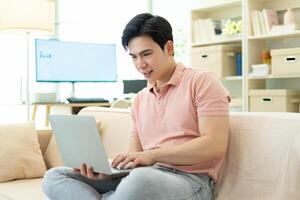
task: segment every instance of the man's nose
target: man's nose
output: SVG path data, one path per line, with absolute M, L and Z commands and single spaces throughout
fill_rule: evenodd
M 146 66 L 146 64 L 142 58 L 138 58 L 137 63 L 138 68 L 141 69 L 145 68 Z

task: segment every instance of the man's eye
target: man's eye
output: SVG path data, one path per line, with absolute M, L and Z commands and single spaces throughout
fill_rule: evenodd
M 153 53 L 148 52 L 150 53 L 145 53 L 144 56 L 148 56 L 152 54 Z

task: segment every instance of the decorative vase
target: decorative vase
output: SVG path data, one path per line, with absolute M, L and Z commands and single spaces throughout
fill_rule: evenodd
M 287 9 L 287 10 L 284 15 L 284 25 L 286 25 L 290 24 L 295 23 L 295 14 L 291 9 Z

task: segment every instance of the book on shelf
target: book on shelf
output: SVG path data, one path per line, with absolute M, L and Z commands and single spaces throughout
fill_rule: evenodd
M 219 34 L 220 36 L 221 32 L 221 20 L 206 18 L 208 19 L 198 19 L 194 21 L 193 26 L 193 32 L 194 42 L 197 43 L 208 42 L 215 41 Z
M 271 9 L 264 9 L 260 10 L 253 10 L 251 13 L 251 22 L 253 33 L 253 35 L 265 35 L 271 33 L 273 27 L 278 25 L 279 23 L 278 16 L 276 11 Z
M 194 42 L 197 43 L 201 41 L 200 30 L 199 20 L 195 20 L 193 24 L 193 34 Z
M 259 15 L 257 10 L 255 10 L 251 12 L 251 22 L 253 33 L 253 35 L 260 35 L 262 34 L 261 31 L 259 19 Z
M 279 24 L 279 22 L 278 15 L 276 11 L 271 9 L 263 9 L 261 10 L 255 10 L 251 11 L 251 24 L 253 35 L 261 35 L 274 34 L 279 34 L 291 32 L 298 30 L 300 30 L 300 26 L 298 23 L 294 23 L 285 25 L 283 24 Z
M 261 34 L 265 35 L 266 33 L 267 35 L 267 30 L 264 17 L 263 14 L 263 12 L 261 11 L 259 11 L 257 12 L 258 18 L 260 29 Z
M 203 35 L 203 41 L 201 42 L 207 42 L 212 40 L 211 37 L 210 32 L 208 26 L 208 19 L 202 19 L 204 20 L 200 20 L 201 25 L 200 26 L 201 29 L 200 30 L 202 37 Z
M 269 9 L 263 9 L 262 12 L 263 18 L 265 25 L 267 34 L 268 33 L 272 32 L 271 31 L 272 26 L 277 25 L 279 24 L 277 12 L 275 10 Z

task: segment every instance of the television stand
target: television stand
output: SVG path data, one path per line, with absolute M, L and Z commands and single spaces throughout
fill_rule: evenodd
M 108 102 L 106 103 L 33 103 L 32 121 L 35 121 L 36 117 L 36 114 L 38 106 L 46 106 L 45 121 L 45 126 L 49 126 L 48 115 L 49 115 L 51 111 L 51 107 L 56 106 L 69 107 L 71 111 L 72 114 L 77 114 L 81 109 L 89 106 L 106 107 L 110 107 L 111 105 L 112 104 Z
M 108 103 L 109 101 L 103 98 L 82 98 L 70 97 L 66 99 L 69 103 Z

